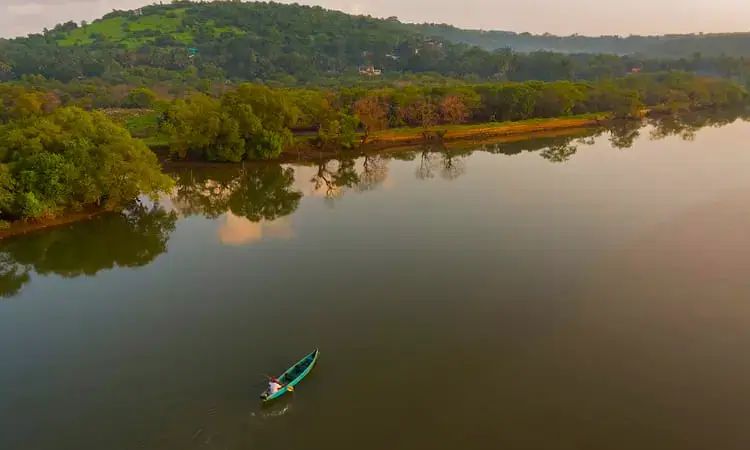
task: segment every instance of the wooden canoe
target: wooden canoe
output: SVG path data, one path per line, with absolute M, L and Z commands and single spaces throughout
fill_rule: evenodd
M 319 350 L 315 349 L 291 367 L 281 375 L 277 377 L 278 381 L 282 386 L 278 391 L 271 395 L 268 395 L 268 389 L 264 390 L 260 396 L 264 403 L 278 398 L 290 391 L 303 379 L 308 375 L 317 361 L 319 354 Z

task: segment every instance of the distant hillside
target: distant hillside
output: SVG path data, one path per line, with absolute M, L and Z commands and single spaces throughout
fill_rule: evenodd
M 115 11 L 90 24 L 65 23 L 39 34 L 12 40 L 0 40 L 0 76 L 9 79 L 27 74 L 39 74 L 56 79 L 67 80 L 83 77 L 124 78 L 131 76 L 164 78 L 181 71 L 185 77 L 197 74 L 207 78 L 256 79 L 278 79 L 291 76 L 306 79 L 352 73 L 357 74 L 360 66 L 375 66 L 383 70 L 397 71 L 414 69 L 421 71 L 445 69 L 427 61 L 435 50 L 440 50 L 441 59 L 465 52 L 465 46 L 429 42 L 396 22 L 353 16 L 316 7 L 270 3 L 217 2 L 213 3 L 176 2 L 168 5 L 154 5 L 133 11 Z
M 414 29 L 423 34 L 439 36 L 449 40 L 478 46 L 490 50 L 507 47 L 520 52 L 528 52 L 541 50 L 568 53 L 603 53 L 623 55 L 629 54 L 657 58 L 674 58 L 691 57 L 698 52 L 703 56 L 750 56 L 750 33 L 705 34 L 621 37 L 617 36 L 606 36 L 594 37 L 575 35 L 563 37 L 546 34 L 537 35 L 499 31 L 464 30 L 449 25 L 424 24 L 414 25 Z
M 397 74 L 416 73 L 471 80 L 530 80 L 591 79 L 624 75 L 636 67 L 646 71 L 680 69 L 720 76 L 736 76 L 745 70 L 736 61 L 712 60 L 708 50 L 702 55 L 696 54 L 702 47 L 694 42 L 713 42 L 714 37 L 648 38 L 595 38 L 518 35 L 510 33 L 461 30 L 448 26 L 404 24 L 395 19 L 379 19 L 305 6 L 273 3 L 237 2 L 194 3 L 182 1 L 164 5 L 154 5 L 131 11 L 115 11 L 90 24 L 63 23 L 43 33 L 12 40 L 0 40 L 0 81 L 14 80 L 29 75 L 39 75 L 64 82 L 83 79 L 99 79 L 109 84 L 150 84 L 167 82 L 173 85 L 194 86 L 211 81 L 273 80 L 285 84 L 324 84 L 347 78 L 375 80 Z M 677 63 L 629 57 L 541 52 L 521 54 L 506 50 L 507 46 L 526 51 L 542 48 L 562 52 L 642 52 L 659 44 L 684 52 L 691 59 Z M 749 38 L 744 34 L 722 38 L 734 44 Z M 727 45 L 727 53 L 740 51 L 739 47 Z M 743 49 L 750 54 L 750 44 Z

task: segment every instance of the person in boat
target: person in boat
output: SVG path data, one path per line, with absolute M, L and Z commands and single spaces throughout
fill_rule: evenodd
M 277 378 L 273 378 L 269 380 L 269 385 L 267 391 L 267 396 L 269 396 L 273 395 L 279 391 L 282 387 Z

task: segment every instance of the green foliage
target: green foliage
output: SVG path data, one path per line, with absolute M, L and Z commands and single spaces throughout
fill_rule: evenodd
M 21 160 L 15 164 L 16 186 L 17 190 L 23 193 L 21 204 L 22 215 L 28 217 L 38 217 L 42 215 L 55 215 L 60 207 L 69 206 L 68 200 L 72 198 L 73 182 L 76 176 L 76 169 L 72 162 L 62 154 L 45 152 L 31 154 L 28 158 Z
M 67 209 L 74 209 L 91 204 L 114 208 L 130 202 L 141 194 L 152 195 L 170 188 L 171 179 L 162 173 L 155 156 L 142 142 L 131 137 L 129 133 L 100 112 L 90 113 L 74 107 L 60 107 L 47 114 L 40 110 L 30 114 L 16 111 L 0 127 L 0 147 L 4 150 L 0 155 L 0 214 L 4 219 L 33 218 L 57 215 Z M 23 103 L 30 93 L 18 92 L 17 98 Z
M 127 108 L 152 108 L 157 99 L 156 93 L 147 88 L 135 88 L 126 97 L 123 105 Z
M 134 112 L 130 115 L 127 115 L 120 120 L 118 122 L 123 124 L 132 136 L 143 138 L 154 134 L 158 132 L 160 115 L 157 111 L 145 110 L 124 110 L 128 112 Z
M 750 55 L 750 34 L 652 37 L 564 37 L 464 30 L 442 25 L 414 25 L 293 4 L 233 2 L 183 2 L 143 7 L 141 11 L 116 11 L 81 28 L 71 22 L 26 38 L 0 41 L 0 81 L 17 80 L 30 75 L 77 83 L 81 79 L 98 80 L 112 86 L 169 84 L 176 92 L 188 86 L 207 93 L 207 79 L 220 86 L 228 79 L 234 82 L 262 80 L 284 86 L 305 85 L 373 84 L 380 77 L 388 82 L 405 77 L 414 82 L 441 81 L 441 77 L 466 81 L 518 81 L 595 80 L 622 76 L 637 67 L 644 72 L 679 70 L 726 78 L 744 78 L 750 66 L 742 57 Z M 381 76 L 359 76 L 361 66 L 382 69 Z M 90 94 L 90 102 L 109 102 L 112 98 L 102 100 Z
M 260 159 L 272 159 L 279 156 L 287 144 L 291 142 L 293 138 L 291 132 L 287 130 L 276 131 L 263 129 L 260 133 L 253 135 L 249 141 L 251 150 L 248 152 L 248 156 Z
M 15 200 L 15 193 L 16 181 L 13 176 L 8 165 L 4 164 L 0 164 L 0 210 L 6 211 L 11 209 L 13 207 Z
M 225 94 L 220 101 L 234 112 L 239 108 L 249 108 L 253 115 L 259 119 L 264 129 L 279 131 L 296 125 L 302 113 L 292 96 L 286 91 L 273 89 L 266 86 L 247 83 L 241 85 L 236 89 Z M 238 117 L 242 113 L 237 113 Z
M 170 146 L 172 155 L 183 159 L 187 158 L 213 160 L 239 161 L 245 153 L 244 141 L 240 139 L 237 122 L 231 118 L 222 109 L 219 101 L 205 94 L 195 94 L 184 100 L 177 100 L 167 113 L 167 117 L 163 127 L 170 136 Z
M 470 122 L 479 123 L 516 121 L 590 114 L 608 114 L 617 117 L 638 117 L 646 107 L 675 113 L 740 104 L 748 95 L 739 85 L 723 80 L 699 77 L 683 72 L 668 73 L 638 74 L 598 82 L 540 81 L 488 83 L 456 86 L 412 86 L 379 89 L 345 88 L 334 91 L 295 89 L 274 89 L 264 85 L 244 84 L 226 92 L 218 99 L 205 94 L 197 94 L 175 101 L 162 122 L 162 130 L 170 136 L 172 155 L 177 158 L 235 162 L 247 159 L 273 159 L 292 143 L 293 132 L 316 134 L 311 140 L 321 147 L 353 147 L 357 141 L 358 126 L 364 133 L 364 142 L 374 132 L 400 127 L 420 127 L 441 137 L 443 127 Z
M 335 147 L 349 149 L 353 148 L 357 140 L 357 131 L 360 121 L 358 117 L 340 112 L 335 114 L 329 114 L 322 122 L 319 127 L 316 138 L 317 144 L 322 147 Z
M 163 126 L 164 130 L 169 133 L 171 152 L 173 156 L 180 158 L 196 158 L 211 161 L 221 161 L 236 162 L 246 158 L 261 159 L 270 159 L 278 156 L 285 147 L 291 143 L 293 138 L 290 128 L 294 126 L 301 115 L 301 111 L 287 92 L 257 85 L 243 84 L 233 91 L 227 93 L 218 100 L 204 94 L 196 94 L 185 100 L 177 100 L 167 114 L 167 118 Z
M 462 30 L 449 25 L 424 25 L 414 26 L 418 31 L 425 35 L 438 36 L 454 41 L 479 46 L 488 50 L 510 48 L 522 52 L 533 52 L 542 49 L 566 53 L 610 54 L 614 55 L 633 54 L 647 55 L 653 57 L 688 58 L 698 56 L 706 57 L 726 55 L 735 56 L 750 56 L 750 33 L 689 34 L 660 36 L 644 36 L 632 35 L 627 37 L 613 36 L 590 37 L 577 35 L 569 36 L 558 36 L 550 34 L 536 35 L 506 31 Z

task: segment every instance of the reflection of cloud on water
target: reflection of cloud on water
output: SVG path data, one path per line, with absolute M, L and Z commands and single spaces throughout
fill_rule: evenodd
M 265 239 L 290 239 L 294 237 L 294 232 L 291 225 L 291 220 L 287 217 L 282 218 L 271 221 L 253 222 L 245 218 L 237 216 L 228 211 L 221 219 L 217 233 L 220 240 L 223 244 L 236 246 L 259 242 Z
M 393 188 L 395 183 L 389 177 L 389 159 L 379 156 L 369 156 L 356 159 L 333 160 L 312 165 L 254 166 L 241 170 L 181 174 L 173 191 L 161 197 L 160 202 L 164 209 L 176 212 L 180 217 L 201 216 L 207 219 L 218 221 L 217 235 L 222 243 L 229 245 L 242 245 L 261 241 L 268 238 L 289 239 L 294 236 L 290 220 L 279 216 L 291 215 L 298 207 L 301 196 L 320 199 L 330 206 L 334 200 L 349 192 L 358 192 Z M 262 217 L 279 219 L 256 221 Z
M 290 166 L 294 171 L 294 181 L 292 185 L 292 189 L 302 192 L 304 197 L 325 197 L 326 193 L 325 187 L 321 186 L 317 188 L 314 182 L 310 181 L 317 175 L 318 171 L 317 166 Z
M 158 199 L 158 203 L 168 212 L 172 212 L 177 213 L 178 217 L 182 217 L 182 213 L 180 209 L 177 204 L 173 201 L 172 196 L 175 195 L 176 187 L 172 192 L 161 194 Z

